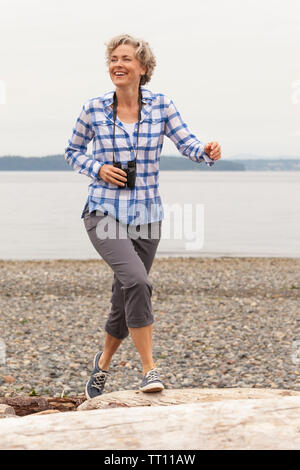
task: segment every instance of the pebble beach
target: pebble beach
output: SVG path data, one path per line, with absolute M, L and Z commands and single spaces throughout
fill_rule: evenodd
M 153 357 L 166 388 L 219 388 L 248 387 L 300 390 L 300 258 L 229 257 L 209 258 L 168 257 L 155 259 L 149 275 L 153 286 L 152 305 L 155 320 L 153 334 Z M 105 335 L 104 325 L 109 312 L 113 273 L 103 260 L 81 260 L 0 261 L 0 350 L 0 396 L 11 397 L 21 395 L 78 396 L 84 393 L 85 383 L 91 373 L 94 354 L 103 347 Z M 106 392 L 138 388 L 142 379 L 142 369 L 139 356 L 129 335 L 123 342 L 113 357 L 110 367 L 110 375 L 105 388 Z

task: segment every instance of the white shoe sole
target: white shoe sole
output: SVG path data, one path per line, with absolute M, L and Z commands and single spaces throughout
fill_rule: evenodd
M 94 357 L 93 364 L 94 369 L 96 366 L 96 357 L 98 353 L 99 352 L 97 352 Z M 101 355 L 100 356 L 101 358 Z
M 87 389 L 87 387 L 89 380 L 86 382 L 85 391 L 85 395 L 87 399 L 91 399 L 93 398 L 89 396 Z M 99 352 L 97 352 L 94 357 L 93 362 L 93 366 L 95 369 L 96 365 L 96 357 L 98 353 Z
M 155 392 L 162 391 L 164 388 L 163 384 L 157 383 L 152 383 L 154 384 L 149 384 L 143 387 L 139 387 L 139 391 L 140 390 L 144 392 Z
M 88 393 L 87 389 L 87 385 L 88 383 L 87 381 L 85 388 L 85 395 L 87 400 L 91 399 L 91 398 Z

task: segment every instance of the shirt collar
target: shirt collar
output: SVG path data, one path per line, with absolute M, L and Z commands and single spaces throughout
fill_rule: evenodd
M 104 108 L 110 106 L 113 102 L 113 97 L 115 89 L 106 93 L 101 97 L 98 99 L 101 101 L 103 101 Z M 153 93 L 149 90 L 141 86 L 142 96 L 142 101 L 147 104 L 150 104 L 151 106 L 152 101 L 154 98 Z

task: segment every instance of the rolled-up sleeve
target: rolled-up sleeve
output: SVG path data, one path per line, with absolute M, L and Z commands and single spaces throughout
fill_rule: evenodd
M 68 145 L 65 149 L 64 157 L 67 162 L 77 173 L 86 175 L 94 179 L 100 179 L 99 174 L 99 170 L 104 163 L 86 156 L 87 148 L 88 144 L 93 138 L 95 134 L 90 124 L 86 104 L 84 104 L 80 114 L 76 121 L 71 137 L 68 141 Z
M 207 165 L 212 166 L 215 162 L 204 151 L 205 144 L 196 138 L 195 134 L 192 134 L 187 125 L 183 120 L 173 101 L 171 99 L 168 108 L 167 106 L 167 111 L 165 125 L 165 135 L 171 139 L 174 143 L 181 154 L 191 159 L 191 160 L 199 163 L 205 161 Z

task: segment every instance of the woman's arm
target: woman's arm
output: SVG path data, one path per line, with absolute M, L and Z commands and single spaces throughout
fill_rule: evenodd
M 92 140 L 95 134 L 89 122 L 89 116 L 86 110 L 86 105 L 83 105 L 82 111 L 76 121 L 71 138 L 69 139 L 67 147 L 65 149 L 65 158 L 69 165 L 71 165 L 76 172 L 80 174 L 82 173 L 94 179 L 96 178 L 100 179 L 99 171 L 104 162 L 100 162 L 92 158 L 86 156 L 88 143 Z
M 196 136 L 192 134 L 187 125 L 183 120 L 178 110 L 171 99 L 167 111 L 167 115 L 165 125 L 165 135 L 173 141 L 181 154 L 188 157 L 193 161 L 200 163 L 201 161 L 205 161 L 210 166 L 214 165 L 214 160 L 210 158 L 204 150 L 205 144 L 196 138 Z

